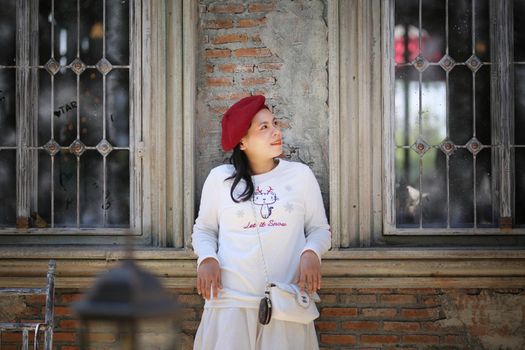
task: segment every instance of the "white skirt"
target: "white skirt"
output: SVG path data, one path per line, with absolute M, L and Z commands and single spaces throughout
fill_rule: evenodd
M 272 319 L 268 325 L 261 325 L 258 321 L 258 310 L 249 308 L 205 308 L 195 338 L 193 350 L 200 350 L 299 350 L 319 350 L 314 323 L 303 324 Z

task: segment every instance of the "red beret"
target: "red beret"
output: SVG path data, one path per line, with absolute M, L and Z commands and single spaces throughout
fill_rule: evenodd
M 262 95 L 256 95 L 243 98 L 230 107 L 223 116 L 221 124 L 222 124 L 222 140 L 221 140 L 223 151 L 229 151 L 235 148 L 235 147 L 246 134 L 250 126 L 252 120 L 256 113 L 265 107 L 265 97 Z

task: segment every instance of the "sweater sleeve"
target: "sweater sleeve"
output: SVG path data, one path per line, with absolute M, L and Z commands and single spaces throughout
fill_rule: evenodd
M 216 174 L 211 170 L 203 185 L 198 216 L 193 227 L 192 239 L 192 243 L 194 251 L 198 257 L 197 264 L 197 268 L 201 262 L 207 258 L 213 258 L 218 261 L 217 253 L 218 245 L 218 237 L 219 227 L 218 216 L 219 202 L 218 179 Z
M 306 167 L 306 177 L 304 186 L 305 192 L 305 228 L 306 244 L 301 254 L 307 250 L 311 250 L 316 254 L 321 262 L 321 256 L 329 250 L 331 246 L 331 236 L 330 227 L 328 223 L 319 184 L 315 176 L 310 168 Z

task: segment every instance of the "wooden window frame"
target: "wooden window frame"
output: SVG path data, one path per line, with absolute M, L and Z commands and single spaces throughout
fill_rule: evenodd
M 197 27 L 197 0 L 180 2 L 145 0 L 132 1 L 134 18 L 130 20 L 132 31 L 129 38 L 137 38 L 130 49 L 130 61 L 135 64 L 133 77 L 130 81 L 130 111 L 136 116 L 130 139 L 130 155 L 133 159 L 130 169 L 132 181 L 130 195 L 131 213 L 129 229 L 116 229 L 106 228 L 88 229 L 50 228 L 46 229 L 28 228 L 0 229 L 0 244 L 18 245 L 33 244 L 71 244 L 80 245 L 103 244 L 124 244 L 131 236 L 136 245 L 183 248 L 189 245 L 194 209 L 194 186 L 193 143 L 196 53 Z M 18 101 L 22 112 L 31 107 L 23 101 Z M 28 24 L 20 21 L 19 27 Z M 31 181 L 29 176 L 25 182 Z
M 336 249 L 345 249 L 357 247 L 421 246 L 467 246 L 474 247 L 509 246 L 524 246 L 525 242 L 523 235 L 502 233 L 493 231 L 488 234 L 479 234 L 482 230 L 468 233 L 458 232 L 445 235 L 437 230 L 427 229 L 408 235 L 388 235 L 392 215 L 391 204 L 393 199 L 390 178 L 393 160 L 387 156 L 392 149 L 387 141 L 390 128 L 389 113 L 392 108 L 390 85 L 392 74 L 389 60 L 392 50 L 389 38 L 392 32 L 391 8 L 393 1 L 365 0 L 329 1 L 328 21 L 329 29 L 330 121 L 330 164 L 330 189 L 331 222 L 333 233 L 332 245 Z M 497 108 L 511 108 L 501 102 Z

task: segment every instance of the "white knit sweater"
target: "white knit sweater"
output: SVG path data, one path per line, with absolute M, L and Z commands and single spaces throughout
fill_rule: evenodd
M 230 192 L 233 180 L 223 181 L 233 174 L 234 169 L 233 165 L 221 165 L 211 170 L 203 186 L 199 213 L 193 228 L 192 241 L 195 252 L 198 256 L 198 265 L 206 258 L 216 258 L 220 264 L 223 289 L 219 291 L 217 298 L 206 300 L 205 307 L 242 307 L 257 308 L 260 299 L 264 293 L 266 282 L 263 262 L 255 222 L 257 221 L 262 242 L 264 256 L 271 282 L 291 282 L 297 277 L 301 253 L 308 249 L 314 251 L 319 258 L 331 247 L 331 237 L 318 182 L 310 168 L 301 163 L 279 159 L 279 164 L 272 170 L 266 173 L 252 176 L 256 191 L 252 200 L 236 203 L 231 199 Z M 245 183 L 242 179 L 234 192 L 238 194 L 243 192 Z M 254 221 L 254 212 L 258 219 Z

